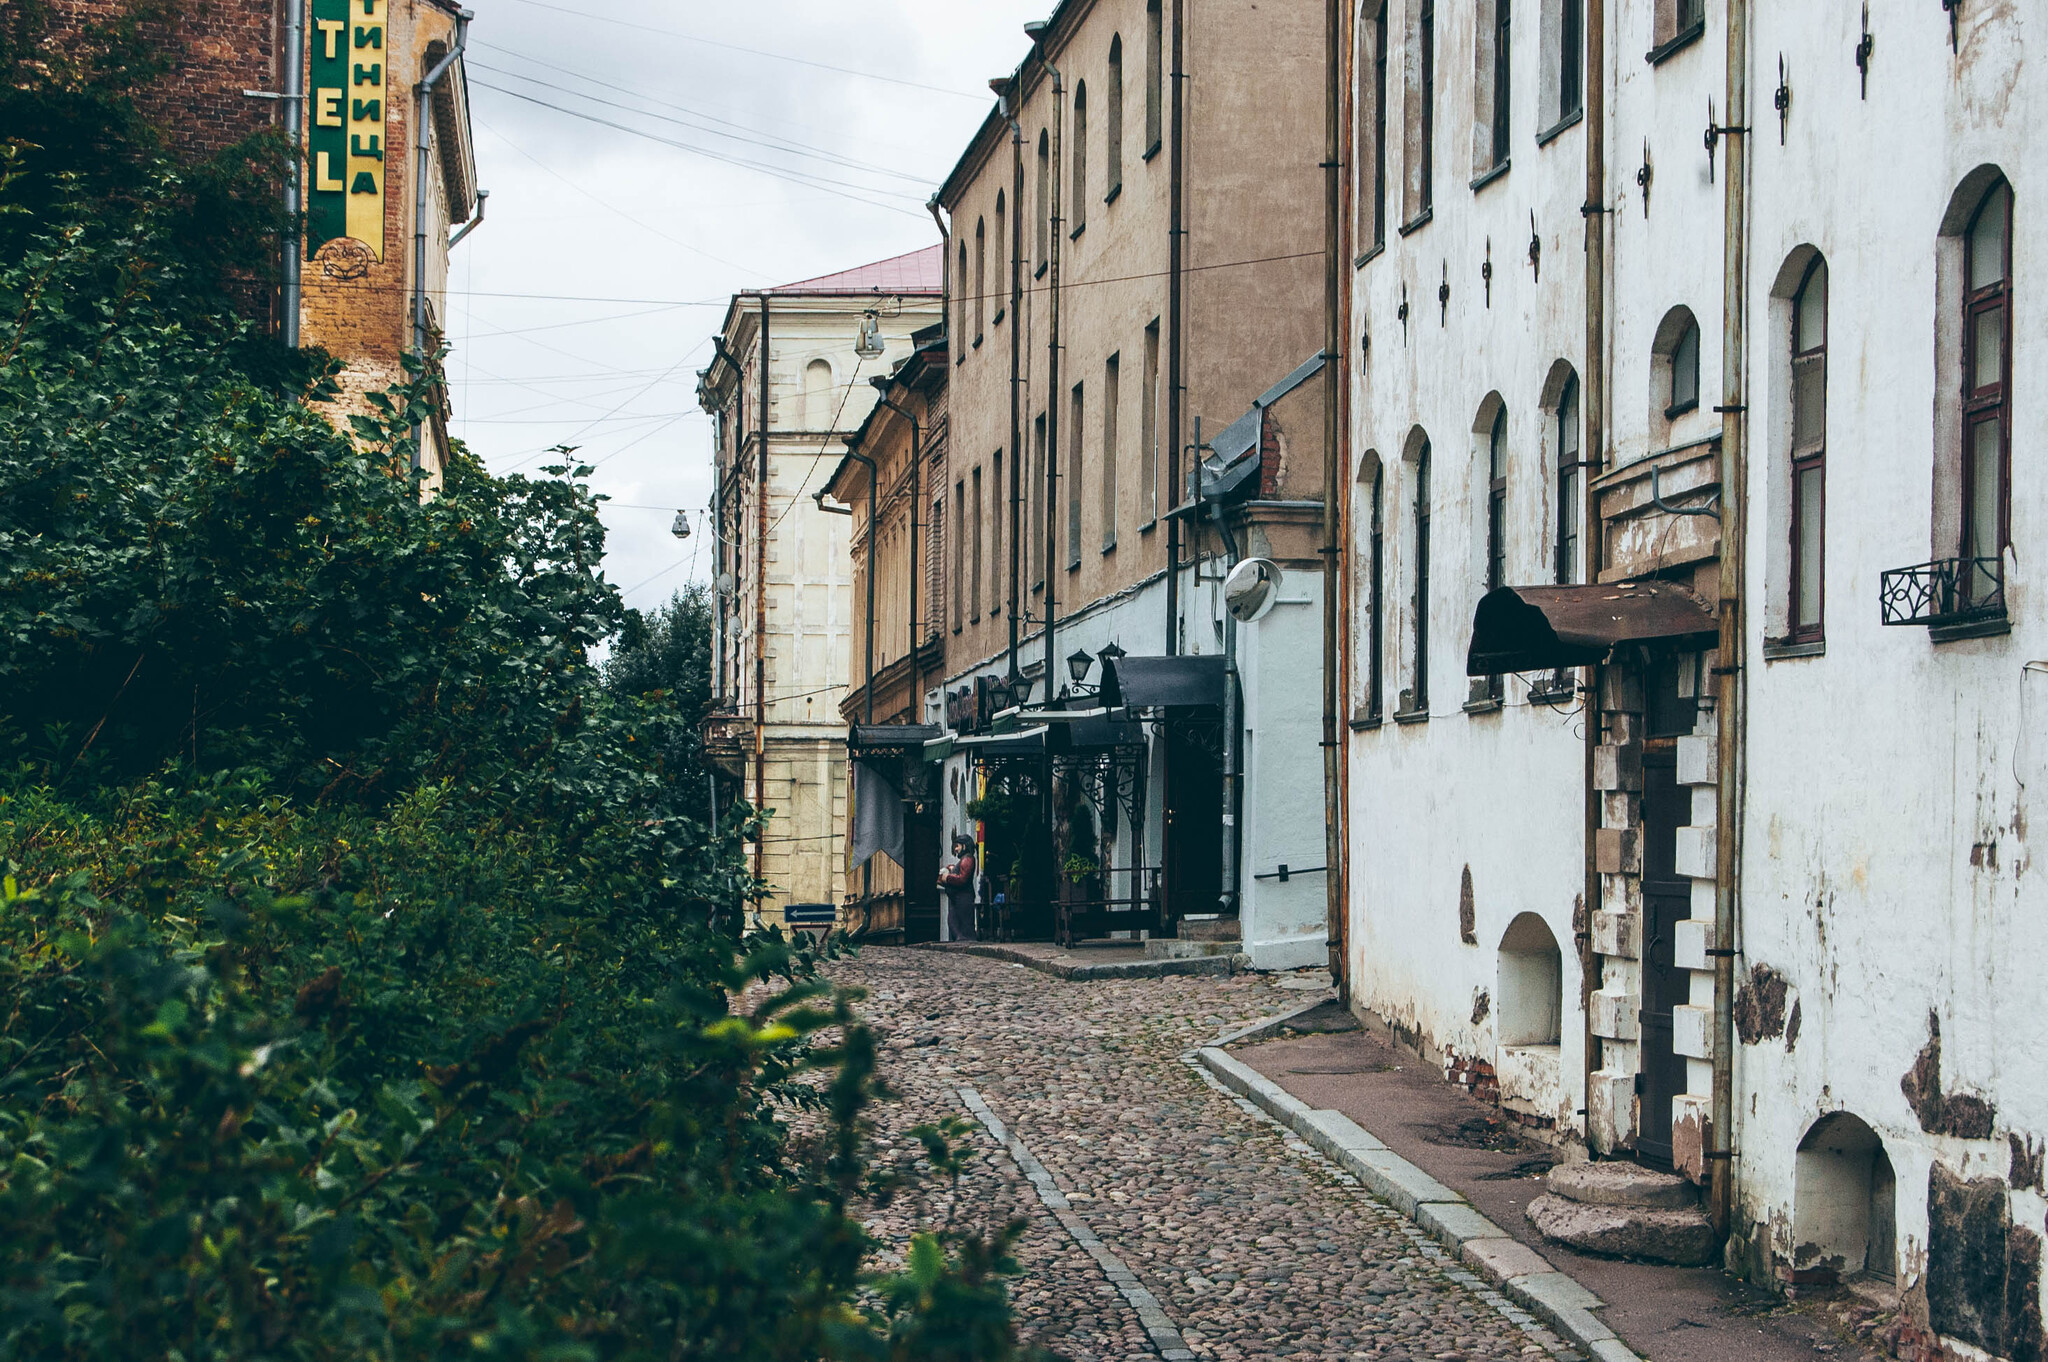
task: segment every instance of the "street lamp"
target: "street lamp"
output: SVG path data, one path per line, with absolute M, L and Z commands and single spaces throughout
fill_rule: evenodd
M 1100 651 L 1099 656 L 1106 666 L 1122 659 L 1126 654 L 1124 650 L 1113 641 Z
M 691 533 L 691 528 L 685 512 L 679 508 L 672 523 L 670 533 L 677 539 L 687 539 Z
M 863 315 L 855 348 L 855 354 L 862 359 L 873 359 L 881 357 L 885 352 L 885 346 L 879 332 L 879 313 L 870 310 Z
M 1070 676 L 1074 685 L 1078 687 L 1083 684 L 1095 660 L 1094 656 L 1083 650 L 1078 650 L 1067 659 Z

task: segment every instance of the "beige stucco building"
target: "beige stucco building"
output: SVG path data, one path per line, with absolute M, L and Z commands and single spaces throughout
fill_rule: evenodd
M 940 317 L 941 257 L 937 247 L 842 272 L 734 297 L 716 341 L 716 359 L 699 377 L 699 404 L 716 418 L 714 521 L 718 552 L 713 717 L 706 723 L 709 753 L 735 779 L 738 796 L 771 814 L 752 850 L 752 869 L 771 886 L 761 912 L 772 923 L 789 904 L 838 904 L 845 882 L 846 730 L 840 706 L 847 689 L 854 606 L 848 518 L 820 504 L 825 484 L 876 401 L 870 378 L 885 375 L 911 351 L 910 335 Z
M 949 217 L 949 510 L 967 547 L 965 578 L 947 592 L 945 689 L 926 701 L 966 743 L 948 771 L 945 833 L 974 830 L 964 805 L 999 766 L 1014 800 L 1046 799 L 1057 864 L 1096 861 L 1093 875 L 1032 877 L 1030 856 L 989 853 L 1010 901 L 1079 897 L 1158 907 L 1161 930 L 1187 916 L 1239 920 L 1248 951 L 1263 965 L 1321 963 L 1325 889 L 1320 875 L 1279 879 L 1276 866 L 1319 867 L 1323 860 L 1319 770 L 1321 542 L 1325 6 L 1315 0 L 1211 8 L 1180 32 L 1161 0 L 1067 0 L 1031 32 L 1032 46 L 938 194 Z M 1213 704 L 1183 706 L 1172 723 L 1157 706 L 1099 751 L 1079 746 L 1044 767 L 1056 791 L 1032 796 L 1026 753 L 986 745 L 990 695 L 1039 705 L 1101 682 L 1100 665 L 1073 684 L 1070 657 L 1108 650 L 1140 659 L 1220 658 Z M 1217 587 L 1230 562 L 1269 557 L 1287 575 L 1280 606 L 1233 639 Z M 1210 472 L 1198 496 L 1191 477 L 1198 428 Z

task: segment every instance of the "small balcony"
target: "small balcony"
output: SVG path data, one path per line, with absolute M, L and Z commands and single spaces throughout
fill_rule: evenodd
M 1995 632 L 2007 619 L 2002 557 L 1939 559 L 1882 573 L 1880 591 L 1881 616 L 1883 625 L 1925 625 L 1938 633 L 1954 630 Z

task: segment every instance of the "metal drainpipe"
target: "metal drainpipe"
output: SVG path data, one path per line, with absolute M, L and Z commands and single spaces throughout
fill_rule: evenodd
M 760 306 L 758 467 L 757 476 L 756 612 L 754 642 L 754 809 L 758 816 L 765 800 L 765 733 L 766 717 L 765 650 L 767 630 L 767 539 L 769 531 L 768 500 L 769 495 L 770 305 L 766 292 L 754 294 Z M 765 878 L 765 843 L 758 830 L 755 839 L 754 874 L 757 882 Z
M 1183 0 L 1173 0 L 1170 89 L 1168 319 L 1168 372 L 1167 439 L 1169 483 L 1166 590 L 1166 656 L 1178 655 L 1180 642 L 1179 611 L 1180 518 L 1173 514 L 1184 493 L 1180 468 L 1184 384 L 1182 300 L 1184 277 L 1184 99 Z M 1163 884 L 1162 893 L 1170 901 L 1170 885 Z
M 1342 471 L 1348 460 L 1339 411 L 1339 387 L 1348 381 L 1348 368 L 1342 361 L 1344 334 L 1342 311 L 1343 200 L 1344 192 L 1342 128 L 1345 0 L 1326 0 L 1326 121 L 1324 153 L 1326 188 L 1325 247 L 1324 488 L 1322 703 L 1322 746 L 1326 824 L 1326 935 L 1329 969 L 1342 1003 L 1348 1004 L 1346 933 L 1345 844 L 1342 781 L 1340 635 L 1345 625 L 1341 581 Z
M 1579 483 L 1584 519 L 1585 582 L 1597 581 L 1602 525 L 1591 484 L 1606 462 L 1606 377 L 1605 304 L 1607 214 L 1605 204 L 1605 97 L 1607 89 L 1605 46 L 1605 0 L 1587 0 L 1585 15 L 1586 66 L 1582 86 L 1584 100 L 1586 195 L 1581 214 L 1585 233 L 1584 303 L 1586 332 L 1582 412 L 1585 428 Z M 1602 668 L 1590 665 L 1585 671 L 1587 689 L 1583 699 L 1583 923 L 1574 925 L 1581 969 L 1584 1135 L 1589 1150 L 1593 1142 L 1591 1097 L 1594 1073 L 1601 1067 L 1599 1038 L 1594 1034 L 1590 999 L 1601 983 L 1601 961 L 1593 946 L 1592 923 L 1601 906 L 1601 880 L 1597 859 L 1597 834 L 1601 825 L 1602 797 L 1595 785 L 1596 753 L 1602 738 L 1600 698 Z
M 1013 182 L 1010 214 L 1012 237 L 1010 256 L 1010 391 L 1008 577 L 1008 681 L 1014 683 L 1020 676 L 1019 650 L 1020 634 L 1022 499 L 1022 350 L 1021 337 L 1024 330 L 1022 276 L 1024 169 L 1022 128 L 1010 106 L 1010 94 L 1003 94 L 1002 107 L 1012 132 L 1013 156 Z M 1012 84 L 1013 91 L 1021 80 L 1019 76 Z
M 290 161 L 285 183 L 285 207 L 288 221 L 284 237 L 281 267 L 281 340 L 287 349 L 298 349 L 300 342 L 301 278 L 303 232 L 301 186 L 304 156 L 303 103 L 305 55 L 304 51 L 303 0 L 287 0 L 284 51 L 283 107 Z
M 917 418 L 883 393 L 878 399 L 878 404 L 896 413 L 910 423 L 912 436 L 911 530 L 909 551 L 910 575 L 908 594 L 910 654 L 909 659 L 911 685 L 910 698 L 912 723 L 921 723 L 923 719 L 921 708 L 921 678 L 917 655 L 919 644 L 918 594 L 918 515 L 921 496 L 921 464 L 923 456 L 920 424 Z M 886 380 L 877 380 L 878 389 L 886 384 Z M 870 605 L 870 621 L 874 617 Z M 872 549 L 872 529 L 869 542 Z
M 1724 256 L 1723 435 L 1719 473 L 1722 505 L 1719 575 L 1717 682 L 1716 859 L 1714 977 L 1715 1030 L 1711 1103 L 1711 1219 L 1724 1244 L 1731 1229 L 1734 1203 L 1733 1098 L 1732 1092 L 1734 955 L 1736 944 L 1740 739 L 1743 578 L 1746 519 L 1746 319 L 1747 245 L 1748 0 L 1730 0 L 1727 11 L 1727 154 L 1725 183 Z
M 1063 162 L 1062 158 L 1064 77 L 1045 54 L 1041 40 L 1040 59 L 1052 75 L 1054 112 L 1050 158 L 1051 201 L 1049 276 L 1049 316 L 1047 421 L 1044 625 L 1043 623 L 1045 702 L 1053 700 L 1057 671 L 1055 640 L 1057 617 L 1057 555 L 1058 525 L 1061 519 L 1058 496 L 1060 377 L 1060 315 Z
M 414 347 L 424 364 L 427 357 L 428 333 L 426 314 L 426 228 L 427 188 L 433 139 L 427 111 L 428 103 L 440 78 L 462 57 L 466 45 L 467 29 L 474 12 L 464 8 L 458 13 L 454 44 L 415 87 L 415 116 L 412 131 L 416 145 L 412 314 Z M 424 467 L 423 426 L 414 425 L 412 467 L 416 470 Z
M 1223 715 L 1225 800 L 1224 805 L 1224 835 L 1221 847 L 1222 898 L 1228 903 L 1227 911 L 1242 918 L 1241 865 L 1242 762 L 1243 758 L 1241 687 L 1237 663 L 1238 620 L 1226 607 L 1224 618 L 1225 681 Z M 1226 508 L 1219 503 L 1207 503 L 1202 496 L 1200 421 L 1197 417 L 1195 473 L 1198 507 L 1206 505 L 1209 517 L 1219 533 L 1225 551 L 1226 575 L 1241 560 L 1240 548 L 1225 519 Z

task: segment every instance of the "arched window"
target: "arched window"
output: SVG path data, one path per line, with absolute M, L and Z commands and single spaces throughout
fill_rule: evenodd
M 1357 218 L 1355 229 L 1361 245 L 1369 251 L 1384 246 L 1386 218 L 1387 0 L 1369 0 L 1359 26 L 1358 71 L 1370 73 L 1370 85 L 1359 92 L 1356 104 L 1358 125 L 1355 131 L 1357 174 L 1356 194 Z
M 1488 462 L 1485 581 L 1486 589 L 1490 591 L 1505 584 L 1507 474 L 1507 424 L 1504 405 L 1497 407 L 1487 436 Z
M 1559 584 L 1571 584 L 1577 581 L 1580 532 L 1581 445 L 1579 383 L 1575 374 L 1568 374 L 1559 395 L 1555 412 L 1555 439 L 1557 478 L 1557 522 L 1555 536 L 1554 581 Z
M 1412 583 L 1411 684 L 1403 696 L 1402 715 L 1425 717 L 1429 709 L 1429 606 L 1430 602 L 1431 448 L 1428 438 L 1417 431 L 1412 459 L 1411 534 Z
M 976 345 L 982 341 L 984 332 L 985 302 L 987 295 L 986 236 L 984 219 L 977 219 L 975 227 L 974 300 L 973 312 L 974 316 L 973 338 Z
M 1963 574 L 1973 589 L 1981 575 L 1987 583 L 2003 569 L 1998 563 L 2010 538 L 2011 230 L 2014 198 L 2008 182 L 2000 178 L 1985 191 L 1965 232 L 1962 364 L 1962 558 L 1992 561 L 1981 570 Z
M 969 345 L 970 333 L 968 328 L 970 280 L 968 274 L 968 257 L 966 240 L 962 237 L 958 242 L 958 268 L 952 283 L 956 304 L 956 329 L 959 358 L 964 359 Z M 971 335 L 978 339 L 978 330 Z
M 832 419 L 830 401 L 833 384 L 832 370 L 829 361 L 823 358 L 813 358 L 806 366 L 804 373 L 803 402 L 804 428 L 811 431 L 821 431 L 827 429 Z
M 1043 272 L 1049 260 L 1050 223 L 1052 210 L 1051 199 L 1051 166 L 1049 133 L 1042 129 L 1038 144 L 1036 179 L 1036 271 Z
M 1828 267 L 1818 254 L 1809 265 L 1792 302 L 1791 349 L 1791 536 L 1788 641 L 1814 642 L 1822 637 L 1823 615 L 1827 352 Z
M 1109 50 L 1107 104 L 1105 115 L 1106 147 L 1106 178 L 1105 201 L 1113 199 L 1120 193 L 1123 176 L 1123 105 L 1124 87 L 1121 35 L 1113 35 Z
M 1006 313 L 1009 285 L 1005 265 L 1010 245 L 1007 227 L 1007 207 L 1004 192 L 999 190 L 995 204 L 993 237 L 995 254 L 995 307 L 993 323 L 999 325 L 1003 323 Z
M 1671 308 L 1662 318 L 1653 337 L 1650 426 L 1654 437 L 1666 434 L 1668 424 L 1698 408 L 1700 391 L 1700 330 L 1691 309 L 1681 305 Z
M 1506 166 L 1509 156 L 1510 106 L 1510 26 L 1511 0 L 1479 0 L 1475 53 L 1475 112 L 1473 173 L 1478 177 Z
M 1384 512 L 1385 468 L 1375 457 L 1370 494 L 1369 583 L 1370 595 L 1366 716 L 1376 722 L 1382 718 L 1384 710 L 1383 674 L 1384 664 L 1384 573 L 1385 551 Z
M 1433 206 L 1434 152 L 1434 100 L 1436 81 L 1436 45 L 1435 0 L 1419 0 L 1409 35 L 1409 68 L 1419 77 L 1410 84 L 1405 162 L 1410 168 L 1407 177 L 1408 198 L 1405 209 L 1409 223 L 1417 223 Z
M 1562 955 L 1555 936 L 1540 915 L 1523 912 L 1512 921 L 1499 944 L 1497 981 L 1496 1038 L 1504 1046 L 1558 1045 L 1561 1040 L 1563 1008 Z
M 1073 99 L 1073 125 L 1071 150 L 1071 180 L 1070 237 L 1077 236 L 1086 226 L 1087 190 L 1088 108 L 1086 82 L 1078 82 Z
M 1161 145 L 1163 133 L 1164 68 L 1162 0 L 1148 0 L 1146 15 L 1146 35 L 1145 156 L 1149 158 Z
M 1813 1275 L 1841 1280 L 1863 1274 L 1888 1283 L 1896 1277 L 1896 1177 L 1880 1136 L 1860 1118 L 1845 1110 L 1821 1116 L 1801 1139 L 1796 1155 L 1792 1242 L 1801 1245 L 1799 1266 Z

